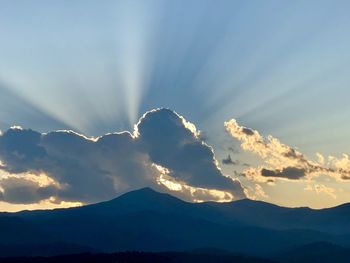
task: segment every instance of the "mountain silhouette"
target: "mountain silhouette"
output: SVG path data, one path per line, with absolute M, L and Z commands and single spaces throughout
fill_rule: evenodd
M 275 257 L 275 260 L 279 262 L 292 263 L 304 263 L 313 262 L 326 263 L 330 262 L 345 263 L 349 262 L 350 248 L 345 248 L 340 246 L 325 242 L 317 242 L 294 248 L 290 250 L 280 254 L 281 255 Z
M 63 262 L 68 263 L 72 262 L 73 263 L 79 262 L 80 263 L 135 263 L 195 263 L 199 262 L 204 263 L 233 263 L 278 263 L 275 261 L 262 258 L 240 255 L 229 253 L 216 253 L 201 251 L 201 253 L 193 252 L 160 252 L 156 253 L 152 252 L 122 252 L 110 254 L 94 254 L 88 253 L 69 255 L 64 255 L 48 257 L 27 257 L 5 258 L 0 259 L 2 263 L 59 263 Z
M 74 252 L 93 252 L 110 253 L 128 251 L 162 252 L 169 251 L 188 251 L 204 248 L 213 248 L 256 256 L 272 257 L 299 247 L 322 242 L 350 248 L 350 206 L 347 204 L 329 209 L 315 210 L 307 208 L 286 208 L 263 202 L 246 199 L 227 203 L 208 202 L 204 203 L 191 203 L 183 201 L 168 194 L 160 193 L 148 188 L 138 190 L 127 193 L 110 201 L 74 208 L 50 210 L 26 211 L 14 213 L 0 213 L 0 256 L 37 255 L 49 255 L 70 254 Z M 42 247 L 49 247 L 57 249 L 39 249 Z

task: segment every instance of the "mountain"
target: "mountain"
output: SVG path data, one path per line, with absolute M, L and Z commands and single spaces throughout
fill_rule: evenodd
M 313 262 L 324 263 L 328 262 L 347 263 L 349 262 L 350 248 L 345 248 L 340 246 L 325 242 L 317 242 L 294 248 L 275 257 L 276 261 L 284 263 L 304 263 Z
M 59 263 L 63 262 L 68 263 L 72 262 L 89 263 L 117 263 L 115 262 L 129 263 L 192 263 L 198 262 L 205 263 L 215 263 L 219 262 L 224 263 L 277 263 L 272 260 L 229 253 L 210 253 L 203 251 L 201 253 L 193 252 L 162 252 L 158 253 L 146 252 L 124 252 L 109 254 L 90 254 L 90 253 L 71 255 L 66 255 L 47 257 L 27 257 L 5 258 L 0 259 L 2 263 Z
M 157 192 L 149 188 L 145 188 L 127 193 L 110 201 L 75 208 L 33 211 L 24 211 L 16 213 L 0 213 L 0 256 L 12 256 L 25 255 L 27 251 L 38 251 L 33 255 L 50 255 L 69 254 L 75 251 L 80 252 L 96 252 L 111 253 L 121 251 L 149 251 L 154 252 L 177 251 L 187 251 L 204 248 L 215 248 L 249 255 L 271 257 L 285 253 L 292 249 L 322 242 L 332 243 L 338 246 L 350 246 L 350 208 L 348 204 L 329 209 L 315 210 L 307 208 L 286 208 L 259 201 L 255 201 L 247 199 L 228 203 L 188 203 L 167 194 Z M 46 247 L 56 247 L 56 249 L 39 249 Z

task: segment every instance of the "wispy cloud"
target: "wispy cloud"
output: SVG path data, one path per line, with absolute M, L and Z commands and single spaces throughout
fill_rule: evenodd
M 258 167 L 250 167 L 243 171 L 243 175 L 252 180 L 258 182 L 269 182 L 269 180 L 284 179 L 293 181 L 302 180 L 310 180 L 321 175 L 331 176 L 339 180 L 345 180 L 350 179 L 350 163 L 349 156 L 344 154 L 342 158 L 337 158 L 333 156 L 325 157 L 318 153 L 316 161 L 311 160 L 296 149 L 281 142 L 276 138 L 272 136 L 263 137 L 258 131 L 239 125 L 235 119 L 225 122 L 226 131 L 234 138 L 240 141 L 242 149 L 253 153 L 257 155 L 263 160 L 263 164 Z

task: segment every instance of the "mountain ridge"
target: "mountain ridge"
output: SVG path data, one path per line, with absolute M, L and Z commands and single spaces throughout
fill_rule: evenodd
M 288 209 L 301 209 L 313 211 L 328 211 L 334 209 L 348 209 L 350 212 L 350 202 L 345 203 L 337 205 L 332 207 L 320 208 L 313 208 L 305 206 L 288 207 L 264 201 L 246 198 L 232 201 L 224 202 L 207 201 L 205 202 L 189 202 L 165 192 L 159 192 L 150 187 L 144 187 L 142 188 L 136 189 L 122 194 L 112 199 L 95 203 L 74 207 L 61 208 L 47 209 L 40 209 L 30 210 L 26 209 L 14 212 L 1 211 L 0 215 L 8 214 L 9 215 L 14 214 L 21 213 L 48 211 L 59 211 L 69 209 L 78 209 L 82 207 L 87 207 L 104 204 L 113 203 L 120 200 L 121 198 L 125 198 L 135 194 L 139 194 L 141 193 L 150 195 L 152 194 L 155 198 L 161 196 L 176 200 L 183 203 L 192 204 L 206 204 L 213 205 L 217 204 L 236 205 L 251 205 L 258 204 L 264 206 L 268 206 L 277 208 Z
M 25 211 L 7 214 L 0 214 L 0 244 L 17 245 L 38 246 L 52 243 L 63 244 L 71 244 L 78 248 L 87 248 L 107 253 L 126 251 L 148 251 L 152 252 L 173 251 L 182 251 L 208 247 L 257 256 L 268 256 L 297 247 L 301 247 L 311 243 L 326 242 L 345 247 L 350 247 L 350 212 L 346 213 L 347 209 L 340 208 L 321 210 L 314 210 L 302 208 L 286 208 L 259 201 L 245 200 L 223 203 L 208 202 L 200 203 L 190 203 L 165 193 L 160 193 L 150 188 L 143 188 L 122 195 L 109 201 L 79 207 L 53 210 Z

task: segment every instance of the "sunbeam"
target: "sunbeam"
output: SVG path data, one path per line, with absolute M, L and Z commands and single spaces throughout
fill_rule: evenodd
M 346 118 L 349 114 L 348 92 L 350 55 L 348 48 L 350 44 L 348 2 L 342 8 L 328 1 L 314 2 L 238 1 L 191 0 L 187 1 L 150 0 L 62 1 L 51 3 L 44 1 L 34 1 L 30 4 L 14 0 L 4 2 L 0 11 L 0 75 L 4 88 L 0 88 L 2 110 L 0 114 L 0 129 L 5 130 L 15 124 L 43 132 L 61 129 L 70 129 L 94 137 L 113 132 L 127 130 L 132 132 L 138 119 L 144 112 L 161 107 L 169 108 L 181 113 L 196 124 L 205 142 L 213 146 L 216 156 L 227 161 L 222 168 L 232 178 L 239 178 L 240 166 L 256 164 L 257 160 L 248 153 L 230 151 L 240 145 L 230 141 L 223 131 L 222 124 L 232 117 L 264 134 L 271 134 L 309 154 L 316 151 L 325 154 L 345 154 L 350 146 L 348 138 L 350 125 Z M 267 187 L 266 195 L 261 187 L 245 182 L 252 190 L 259 192 L 261 196 L 276 196 L 270 194 L 276 189 Z
M 157 30 L 157 26 L 159 22 L 161 5 L 155 5 L 157 1 L 150 1 L 146 3 L 146 1 L 133 0 L 128 2 L 122 1 L 118 2 L 115 6 L 115 15 L 116 19 L 114 23 L 115 28 L 113 29 L 115 36 L 115 58 L 118 65 L 116 72 L 118 79 L 118 86 L 116 87 L 120 92 L 119 96 L 123 98 L 120 101 L 123 105 L 125 113 L 131 127 L 136 121 L 140 113 L 140 104 L 147 87 L 152 70 L 153 64 L 152 58 L 154 57 L 153 51 L 154 42 L 154 35 Z

